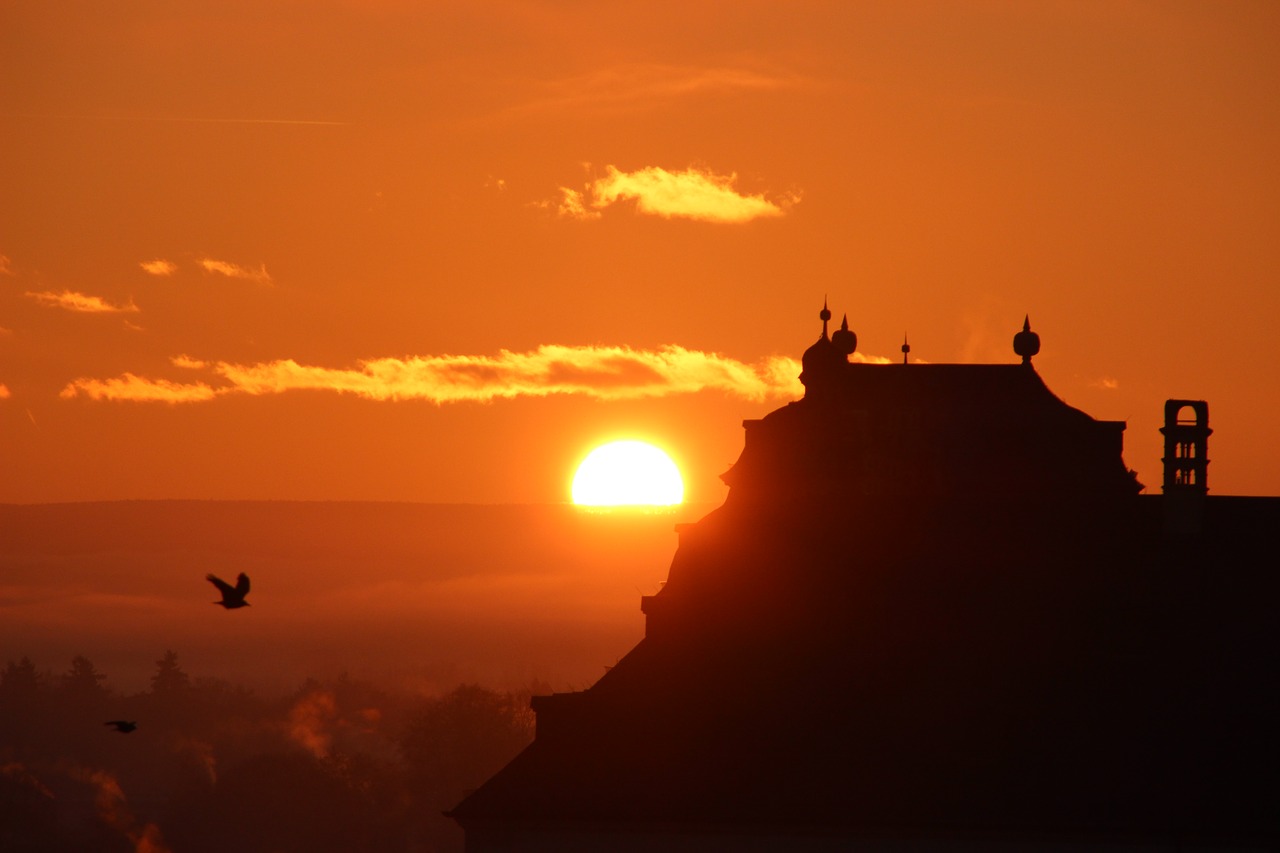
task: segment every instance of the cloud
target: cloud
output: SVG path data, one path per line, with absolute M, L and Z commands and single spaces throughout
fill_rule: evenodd
M 588 208 L 584 193 L 567 187 L 560 187 L 561 197 L 558 203 L 554 205 L 557 213 L 562 216 L 582 220 L 598 219 L 602 217 L 602 212 Z
M 177 265 L 165 259 L 156 259 L 154 260 L 140 263 L 141 268 L 150 275 L 166 277 L 172 275 L 177 269 Z
M 271 284 L 272 280 L 263 263 L 257 270 L 249 269 L 230 262 L 222 261 L 206 257 L 196 261 L 206 272 L 217 273 L 230 278 L 242 279 L 262 284 Z
M 745 195 L 735 189 L 737 174 L 721 175 L 691 167 L 682 171 L 672 172 L 659 167 L 648 167 L 631 172 L 624 172 L 609 164 L 604 176 L 588 183 L 585 192 L 560 187 L 562 196 L 556 210 L 562 216 L 579 219 L 600 218 L 600 210 L 621 201 L 635 200 L 638 212 L 669 218 L 684 218 L 715 223 L 739 223 L 782 216 L 800 197 L 793 195 L 774 202 L 763 195 Z
M 1119 388 L 1119 381 L 1111 377 L 1103 377 L 1089 384 L 1092 386 L 1106 390 L 1115 390 Z
M 628 63 L 595 70 L 588 73 L 535 84 L 541 90 L 527 101 L 507 111 L 512 114 L 573 110 L 658 106 L 676 99 L 705 94 L 726 94 L 738 92 L 762 92 L 792 89 L 808 84 L 805 79 L 794 75 L 768 73 L 737 67 L 704 67 L 643 63 Z
M 140 310 L 131 302 L 126 305 L 115 305 L 107 302 L 100 297 L 65 290 L 59 293 L 50 291 L 36 292 L 26 291 L 25 295 L 47 306 L 60 308 L 71 311 L 85 313 L 135 313 Z
M 12 275 L 14 274 L 11 267 L 11 261 L 7 256 L 0 254 L 0 275 Z
M 11 398 L 11 393 L 6 384 L 0 383 L 0 400 L 7 399 Z
M 161 379 L 144 379 L 129 372 L 117 377 L 104 380 L 78 379 L 66 386 L 60 393 L 61 398 L 72 398 L 82 394 L 94 400 L 120 400 L 179 403 L 211 400 L 219 393 L 205 383 L 183 384 Z
M 504 350 L 493 356 L 423 356 L 366 360 L 351 369 L 304 365 L 288 359 L 245 365 L 222 362 L 208 363 L 180 355 L 171 361 L 178 368 L 212 374 L 207 380 L 187 383 L 141 377 L 130 373 L 107 379 L 79 378 L 68 384 L 60 393 L 65 400 L 82 396 L 95 400 L 186 403 L 207 401 L 226 394 L 271 395 L 294 391 L 327 391 L 380 401 L 422 400 L 439 404 L 560 395 L 584 396 L 602 400 L 653 398 L 712 390 L 753 401 L 777 397 L 799 397 L 804 390 L 797 379 L 801 365 L 791 357 L 773 356 L 753 365 L 720 355 L 669 345 L 650 351 L 624 347 L 543 345 L 530 352 L 517 353 Z

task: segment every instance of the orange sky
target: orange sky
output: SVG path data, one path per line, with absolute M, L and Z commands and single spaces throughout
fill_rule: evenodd
M 1034 364 L 1059 397 L 1099 418 L 1127 420 L 1126 459 L 1152 491 L 1158 489 L 1162 401 L 1174 396 L 1209 400 L 1213 493 L 1280 494 L 1280 384 L 1274 323 L 1280 314 L 1280 7 L 1270 2 L 745 2 L 735 3 L 341 2 L 17 3 L 0 10 L 0 502 L 143 498 L 381 499 L 487 503 L 565 501 L 573 465 L 602 439 L 639 436 L 662 444 L 685 470 L 690 500 L 720 501 L 719 476 L 739 454 L 742 422 L 795 398 L 795 360 L 816 335 L 823 296 L 850 319 L 864 356 L 896 358 L 905 331 L 914 357 L 935 362 L 1012 362 L 1011 340 L 1028 311 L 1044 345 Z

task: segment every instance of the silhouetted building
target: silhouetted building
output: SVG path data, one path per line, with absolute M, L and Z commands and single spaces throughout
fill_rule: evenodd
M 641 600 L 647 631 L 637 646 L 586 691 L 537 697 L 535 742 L 453 810 L 471 851 L 690 850 L 757 851 L 1043 849 L 1271 849 L 1280 823 L 1280 788 L 1277 784 L 1276 549 L 1280 499 L 1207 496 L 1208 412 L 1203 402 L 1173 400 L 1167 405 L 1164 491 L 1147 496 L 1122 459 L 1123 422 L 1098 421 L 1055 397 L 1030 364 L 1041 344 L 1027 320 L 1014 342 L 1020 365 L 907 364 L 891 364 L 849 363 L 857 341 L 847 324 L 830 336 L 825 305 L 822 336 L 803 354 L 804 398 L 746 424 L 745 448 L 724 478 L 731 488 L 725 504 L 695 524 L 679 526 L 679 545 L 662 591 Z

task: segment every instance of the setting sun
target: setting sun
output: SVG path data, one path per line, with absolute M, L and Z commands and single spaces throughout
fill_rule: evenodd
M 672 506 L 682 503 L 684 487 L 679 469 L 666 453 L 653 445 L 633 440 L 621 440 L 602 445 L 591 451 L 578 467 L 571 487 L 572 503 L 582 506 Z

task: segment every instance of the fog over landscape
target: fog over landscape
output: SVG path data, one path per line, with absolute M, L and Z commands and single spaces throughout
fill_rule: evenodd
M 511 758 L 533 737 L 532 694 L 587 688 L 644 635 L 638 598 L 660 588 L 676 546 L 675 523 L 696 520 L 711 507 L 601 511 L 562 505 L 451 505 L 320 502 L 123 501 L 79 504 L 0 505 L 0 848 L 22 850 L 191 851 L 307 849 L 461 850 L 461 830 L 442 813 Z M 232 580 L 241 571 L 251 576 L 250 607 L 224 611 L 206 573 Z M 104 722 L 136 723 L 136 730 L 118 732 Z
M 144 501 L 0 507 L 0 658 L 27 656 L 40 665 L 60 672 L 75 654 L 88 656 L 119 690 L 141 690 L 165 649 L 178 651 L 188 671 L 272 691 L 291 690 L 306 676 L 335 676 L 344 671 L 392 684 L 432 690 L 474 680 L 505 689 L 536 678 L 562 689 L 587 687 L 644 633 L 639 596 L 658 591 L 676 546 L 673 524 L 700 518 L 710 507 L 689 506 L 648 512 L 591 512 L 567 505 L 481 506 L 392 503 Z M 218 592 L 203 579 L 207 572 L 232 580 L 239 571 L 252 577 L 251 607 L 229 612 L 213 605 Z

